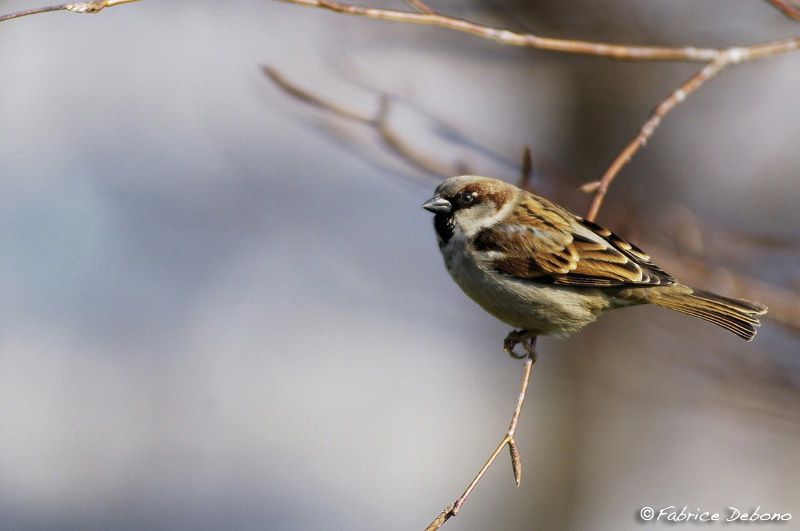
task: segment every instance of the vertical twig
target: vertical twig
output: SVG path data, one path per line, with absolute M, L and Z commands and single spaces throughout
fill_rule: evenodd
M 530 179 L 532 175 L 533 165 L 531 152 L 527 144 L 524 148 L 520 172 L 519 187 L 523 189 L 529 189 Z
M 426 531 L 436 531 L 448 520 L 456 515 L 471 493 L 506 445 L 508 445 L 511 456 L 514 475 L 516 484 L 520 485 L 522 472 L 520 455 L 514 438 L 517 425 L 526 394 L 533 366 L 536 360 L 536 354 L 533 348 L 535 337 L 531 341 L 531 346 L 526 348 L 529 354 L 526 358 L 520 390 L 509 427 L 507 431 L 496 448 L 463 493 L 449 506 L 440 513 L 427 527 Z

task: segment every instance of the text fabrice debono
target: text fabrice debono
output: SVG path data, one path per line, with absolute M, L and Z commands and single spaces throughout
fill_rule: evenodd
M 726 512 L 720 513 L 697 508 L 691 512 L 686 505 L 681 508 L 674 506 L 661 507 L 657 510 L 648 506 L 640 508 L 639 517 L 644 521 L 664 521 L 673 523 L 690 522 L 784 522 L 792 519 L 792 513 L 770 512 L 763 512 L 760 505 L 751 511 L 747 511 L 734 507 L 728 507 Z

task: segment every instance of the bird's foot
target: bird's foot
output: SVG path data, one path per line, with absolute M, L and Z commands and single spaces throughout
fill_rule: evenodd
M 512 357 L 516 359 L 521 359 L 529 357 L 535 361 L 537 356 L 535 349 L 535 345 L 537 336 L 536 332 L 524 330 L 513 330 L 504 338 L 503 350 Z M 515 352 L 515 348 L 519 343 L 526 352 L 522 354 Z

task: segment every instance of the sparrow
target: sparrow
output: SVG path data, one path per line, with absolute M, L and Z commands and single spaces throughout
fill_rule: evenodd
M 706 320 L 730 331 L 748 341 L 753 340 L 760 322 L 756 316 L 766 314 L 767 308 L 758 303 L 723 296 L 682 285 L 655 264 L 648 254 L 610 231 L 539 196 L 497 179 L 466 175 L 447 178 L 436 187 L 434 196 L 423 204 L 423 208 L 435 214 L 434 225 L 440 250 L 449 274 L 462 290 L 483 309 L 505 323 L 519 329 L 506 338 L 505 349 L 512 354 L 515 344 L 543 335 L 566 336 L 578 331 L 607 311 L 640 304 L 653 304 Z

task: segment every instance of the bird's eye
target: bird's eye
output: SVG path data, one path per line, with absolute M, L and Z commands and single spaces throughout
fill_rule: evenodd
M 461 206 L 468 206 L 472 204 L 475 200 L 475 194 L 465 192 L 460 195 L 458 201 Z

